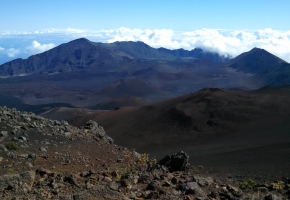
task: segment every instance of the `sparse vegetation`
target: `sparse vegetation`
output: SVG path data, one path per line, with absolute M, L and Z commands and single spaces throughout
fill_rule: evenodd
M 199 169 L 203 169 L 204 167 L 201 165 L 198 166 Z
M 57 167 L 53 165 L 52 167 L 51 165 L 51 171 L 55 173 L 60 172 L 59 168 L 57 168 Z
M 149 154 L 143 153 L 145 154 L 141 154 L 140 158 L 136 159 L 132 165 L 121 168 L 119 168 L 116 170 L 118 174 L 118 179 L 120 180 L 130 174 L 140 175 L 143 172 L 153 167 L 157 162 L 156 158 L 153 158 L 149 160 Z M 130 154 L 126 154 L 126 157 L 130 158 L 131 156 Z
M 209 173 L 205 170 L 203 165 L 199 165 L 196 167 L 191 165 L 188 169 L 189 171 L 189 173 L 194 174 L 205 174 L 203 173 L 207 174 Z
M 7 142 L 5 145 L 6 148 L 11 151 L 18 151 L 19 150 L 19 146 L 13 142 Z
M 92 134 L 93 133 L 92 130 L 88 129 L 87 132 L 87 133 Z
M 275 190 L 279 190 L 279 191 L 283 190 L 284 186 L 284 182 L 282 181 L 279 181 L 272 183 L 272 188 Z
M 8 174 L 15 174 L 16 173 L 13 168 L 8 168 L 7 171 Z
M 252 179 L 247 179 L 249 180 L 240 183 L 239 185 L 241 189 L 252 189 L 256 186 L 256 182 Z
M 121 167 L 116 169 L 117 175 L 117 180 L 119 181 L 121 180 L 129 174 L 131 173 L 131 170 L 130 166 L 125 166 L 127 167 Z
M 125 157 L 130 158 L 131 156 L 131 154 L 127 153 L 129 154 L 125 154 Z

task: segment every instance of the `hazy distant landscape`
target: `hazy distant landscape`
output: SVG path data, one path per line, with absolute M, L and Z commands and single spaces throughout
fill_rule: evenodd
M 83 38 L 56 47 L 46 52 L 32 56 L 26 59 L 15 59 L 0 66 L 1 86 L 3 94 L 17 98 L 23 103 L 33 105 L 65 103 L 75 107 L 93 107 L 99 104 L 109 102 L 122 98 L 139 98 L 138 102 L 133 101 L 125 106 L 131 106 L 151 103 L 191 93 L 207 87 L 213 87 L 238 90 L 253 90 L 269 85 L 275 86 L 286 85 L 290 83 L 289 63 L 284 61 L 264 50 L 256 48 L 231 59 L 198 49 L 190 51 L 181 49 L 177 50 L 171 50 L 162 48 L 156 49 L 141 42 L 118 42 L 110 44 L 96 43 Z M 124 106 L 115 102 L 114 107 Z

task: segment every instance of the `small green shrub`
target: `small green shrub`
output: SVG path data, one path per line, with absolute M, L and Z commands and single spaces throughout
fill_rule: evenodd
M 275 190 L 283 190 L 284 186 L 284 182 L 280 181 L 279 181 L 272 183 L 272 188 Z
M 246 188 L 253 189 L 254 188 L 256 184 L 254 180 L 252 179 L 247 179 L 249 180 L 240 183 L 239 185 L 241 189 L 248 189 Z
M 149 154 L 143 153 L 145 154 L 141 154 L 140 158 L 136 159 L 133 164 L 132 164 L 129 166 L 123 167 L 116 169 L 116 170 L 118 174 L 117 179 L 120 180 L 130 174 L 134 174 L 136 175 L 141 174 L 145 171 L 153 167 L 157 162 L 156 158 L 149 160 Z M 127 157 L 131 157 L 130 154 L 126 154 L 125 156 Z
M 16 173 L 13 168 L 8 168 L 7 171 L 8 174 L 15 174 Z
M 208 174 L 208 171 L 206 171 L 203 165 L 198 165 L 197 167 L 192 165 L 189 165 L 188 169 L 187 167 L 188 172 L 192 175 L 197 174 Z
M 157 159 L 155 158 L 149 159 L 149 154 L 143 153 L 145 154 L 141 154 L 141 157 L 135 161 L 133 165 L 136 170 L 137 168 L 137 170 L 142 172 L 151 168 L 155 165 L 156 165 L 157 161 Z
M 200 169 L 202 169 L 198 167 L 197 169 L 195 166 L 190 166 L 189 168 L 189 172 L 192 174 L 199 174 L 200 172 L 199 168 Z
M 116 169 L 117 175 L 117 180 L 119 181 L 121 180 L 129 174 L 132 173 L 132 170 L 130 166 L 126 166 L 128 167 L 121 167 Z
M 6 148 L 11 151 L 18 151 L 19 150 L 19 146 L 13 142 L 7 142 L 5 145 Z

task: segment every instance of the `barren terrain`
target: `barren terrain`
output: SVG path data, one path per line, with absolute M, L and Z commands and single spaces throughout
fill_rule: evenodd
M 18 199 L 89 199 L 93 200 L 100 199 L 189 199 L 247 199 L 251 198 L 262 199 L 276 199 L 289 198 L 289 187 L 290 181 L 288 177 L 284 176 L 274 180 L 270 177 L 256 177 L 249 179 L 241 174 L 235 177 L 225 175 L 225 173 L 217 175 L 209 174 L 206 167 L 201 165 L 192 166 L 188 163 L 190 156 L 182 151 L 169 155 L 158 161 L 147 154 L 140 154 L 134 150 L 125 148 L 115 144 L 113 139 L 106 134 L 105 130 L 93 121 L 89 121 L 79 128 L 70 125 L 65 121 L 51 120 L 26 112 L 20 112 L 15 109 L 0 107 L 0 125 L 1 129 L 0 138 L 0 195 L 3 200 Z M 196 159 L 191 162 L 197 164 Z
M 190 95 L 138 108 L 120 108 L 119 110 L 103 112 L 82 117 L 76 117 L 70 120 L 71 124 L 80 125 L 90 118 L 99 122 L 115 140 L 118 144 L 141 151 L 147 152 L 159 158 L 166 154 L 182 150 L 186 151 L 196 163 L 206 166 L 209 171 L 224 174 L 241 175 L 249 177 L 272 177 L 289 174 L 290 160 L 289 156 L 290 150 L 290 137 L 289 132 L 290 108 L 288 103 L 289 95 L 289 87 L 283 87 L 274 89 L 255 91 L 231 91 L 216 89 L 205 89 Z
M 32 56 L 27 59 L 15 59 L 0 66 L 0 107 L 0 121 L 0 199 L 200 199 L 289 199 L 290 191 L 290 104 L 290 64 L 262 49 L 255 48 L 232 59 L 198 49 L 190 51 L 181 49 L 173 50 L 161 48 L 155 49 L 142 42 L 134 42 L 96 43 L 83 38 L 61 45 L 43 53 Z

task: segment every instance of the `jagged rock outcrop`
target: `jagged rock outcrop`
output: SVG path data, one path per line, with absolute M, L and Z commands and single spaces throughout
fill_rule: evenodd
M 90 133 L 92 133 L 94 135 L 104 139 L 110 143 L 112 143 L 115 141 L 112 138 L 107 135 L 106 134 L 106 133 L 103 127 L 99 126 L 96 121 L 89 120 L 84 127 L 85 131 L 85 132 Z
M 162 165 L 166 166 L 169 170 L 170 172 L 177 171 L 184 171 L 189 164 L 188 162 L 189 158 L 189 156 L 184 152 L 183 151 L 170 155 L 168 155 L 162 159 L 156 164 L 161 165 Z

